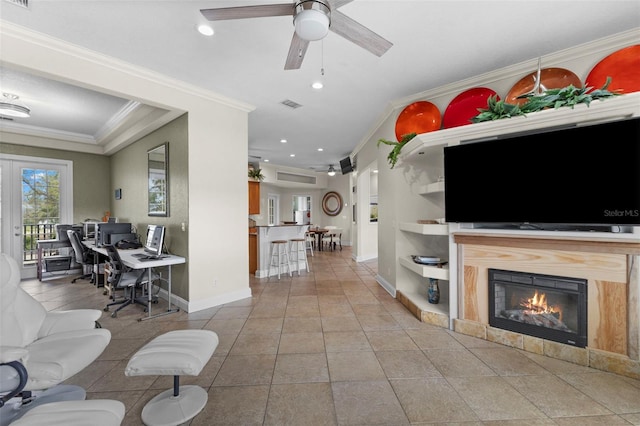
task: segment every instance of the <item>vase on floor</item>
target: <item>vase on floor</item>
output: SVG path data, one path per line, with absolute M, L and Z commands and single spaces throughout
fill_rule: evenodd
M 427 278 L 429 279 L 428 290 L 428 302 L 434 304 L 438 304 L 440 299 L 440 297 L 439 280 L 434 278 Z

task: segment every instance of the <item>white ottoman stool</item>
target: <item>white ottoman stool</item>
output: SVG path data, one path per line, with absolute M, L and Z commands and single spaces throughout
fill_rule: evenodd
M 47 426 L 54 425 L 77 426 L 84 426 L 88 425 L 97 426 L 119 426 L 124 418 L 125 412 L 125 407 L 122 402 L 114 400 L 83 400 L 79 401 L 65 401 L 48 403 L 34 408 L 28 411 L 21 417 L 10 425 L 15 426 Z
M 208 330 L 177 330 L 160 335 L 144 346 L 131 358 L 125 370 L 125 375 L 130 376 L 153 375 L 174 375 L 174 387 L 159 394 L 150 400 L 142 410 L 142 420 L 147 426 L 176 425 L 184 423 L 198 414 L 205 407 L 208 397 L 207 392 L 199 386 L 192 385 L 186 386 L 179 386 L 179 375 L 198 375 L 209 360 L 217 347 L 219 341 L 216 333 Z

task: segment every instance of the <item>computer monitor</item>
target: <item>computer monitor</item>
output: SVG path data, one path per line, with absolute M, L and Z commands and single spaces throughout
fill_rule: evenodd
M 130 223 L 108 223 L 102 222 L 96 224 L 95 239 L 95 243 L 96 247 L 101 247 L 108 244 L 115 244 L 115 241 L 111 241 L 111 234 L 131 234 L 132 228 Z
M 144 248 L 145 252 L 146 252 L 153 256 L 161 256 L 164 242 L 165 231 L 165 227 L 161 225 L 147 225 L 147 235 L 146 242 Z
M 86 239 L 91 239 L 95 238 L 95 234 L 96 224 L 99 222 L 93 222 L 89 221 L 87 222 L 83 222 L 83 237 Z

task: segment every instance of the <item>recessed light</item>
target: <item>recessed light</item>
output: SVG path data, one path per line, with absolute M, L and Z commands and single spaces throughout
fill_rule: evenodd
M 203 35 L 207 36 L 211 36 L 215 33 L 214 32 L 213 28 L 208 25 L 204 24 L 200 25 L 199 25 L 197 29 Z
M 323 148 L 318 148 L 317 151 L 322 152 L 323 150 Z
M 318 81 L 313 83 L 312 84 L 312 88 L 318 90 L 323 88 L 323 83 Z
M 264 162 L 269 162 L 269 159 L 264 159 Z
M 290 157 L 295 157 L 295 154 L 290 154 Z
M 283 143 L 287 143 L 287 140 L 285 139 L 281 139 L 280 142 Z

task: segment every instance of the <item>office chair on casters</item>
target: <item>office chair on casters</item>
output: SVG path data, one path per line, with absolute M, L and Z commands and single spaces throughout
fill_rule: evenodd
M 109 268 L 107 274 L 107 281 L 111 287 L 112 291 L 120 289 L 124 290 L 123 298 L 115 301 L 108 303 L 103 310 L 108 313 L 110 307 L 116 305 L 121 305 L 110 315 L 115 319 L 119 311 L 125 307 L 136 303 L 145 306 L 145 313 L 148 309 L 147 302 L 142 300 L 136 296 L 136 289 L 148 283 L 148 277 L 147 270 L 143 269 L 139 270 L 132 270 L 124 265 L 117 249 L 112 245 L 104 245 L 107 252 Z M 158 275 L 152 274 L 152 280 L 158 279 Z
M 72 246 L 75 256 L 76 262 L 82 265 L 84 273 L 84 267 L 88 265 L 93 267 L 94 260 L 92 252 L 86 247 L 82 243 L 80 237 L 76 231 L 70 229 L 66 231 L 70 242 Z M 70 282 L 75 283 L 79 279 L 90 279 L 90 283 L 94 283 L 93 273 L 89 273 L 85 274 L 82 275 L 75 278 Z
M 64 400 L 85 400 L 86 392 L 80 386 L 59 385 L 88 366 L 100 355 L 109 343 L 111 336 L 109 330 L 96 327 L 101 314 L 100 310 L 86 309 L 47 312 L 45 308 L 20 287 L 20 274 L 17 262 L 6 254 L 0 254 L 0 426 L 5 426 L 21 417 L 31 409 L 52 402 Z

